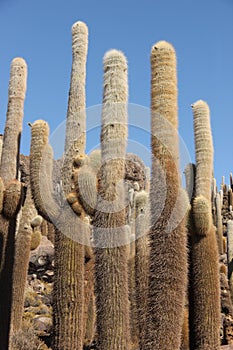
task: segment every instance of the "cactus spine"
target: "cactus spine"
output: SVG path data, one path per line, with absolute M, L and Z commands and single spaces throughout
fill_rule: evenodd
M 15 238 L 17 214 L 20 209 L 23 194 L 20 182 L 18 180 L 19 153 L 21 130 L 22 132 L 22 125 L 24 102 L 26 92 L 27 70 L 27 63 L 21 58 L 14 58 L 11 64 L 11 67 L 8 94 L 8 104 L 4 134 L 0 171 L 0 176 L 3 180 L 5 189 L 3 199 L 3 208 L 7 216 L 2 212 L 0 216 L 0 305 L 0 341 L 2 348 L 8 349 L 8 340 L 10 328 L 10 320 L 12 297 L 12 278 L 14 258 L 15 248 Z
M 115 49 L 106 53 L 104 60 L 104 85 L 102 119 L 101 140 L 101 148 L 102 162 L 101 175 L 99 187 L 99 199 L 93 222 L 94 229 L 95 255 L 96 283 L 97 324 L 98 342 L 99 350 L 128 350 L 130 343 L 128 289 L 128 273 L 127 269 L 128 257 L 128 246 L 121 242 L 126 239 L 126 220 L 124 200 L 124 188 L 121 187 L 120 181 L 123 181 L 125 173 L 125 158 L 127 135 L 127 105 L 128 95 L 127 72 L 127 63 L 123 54 Z
M 153 45 L 151 53 L 151 126 L 152 169 L 151 190 L 150 194 L 151 204 L 150 254 L 149 269 L 147 320 L 147 330 L 143 350 L 178 350 L 180 346 L 187 277 L 187 264 L 186 231 L 183 219 L 177 227 L 167 231 L 169 220 L 177 200 L 180 187 L 180 182 L 178 158 L 178 140 L 177 129 L 178 125 L 177 112 L 177 91 L 176 58 L 175 49 L 168 43 L 163 41 Z M 165 192 L 166 196 L 161 213 L 158 218 L 158 212 L 164 197 Z
M 202 214 L 198 212 L 198 208 L 193 205 L 192 209 L 195 227 L 191 233 L 190 268 L 190 298 L 189 302 L 190 310 L 190 350 L 201 350 L 205 349 L 220 350 L 220 342 L 219 338 L 220 330 L 220 292 L 218 252 L 215 229 L 212 222 L 211 215 L 211 192 L 213 165 L 213 148 L 210 124 L 209 107 L 204 101 L 197 101 L 192 107 L 193 111 L 196 158 L 195 198 L 194 201 L 202 198 L 202 203 L 205 202 L 205 208 L 209 210 L 206 213 L 206 221 Z M 201 215 L 202 228 L 205 227 L 206 231 L 200 230 L 200 217 Z

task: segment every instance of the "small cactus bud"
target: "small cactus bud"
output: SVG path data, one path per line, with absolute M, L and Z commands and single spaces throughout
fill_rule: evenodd
M 40 244 L 42 236 L 40 231 L 38 230 L 36 230 L 32 232 L 31 239 L 31 250 L 35 250 Z
M 82 207 L 77 200 L 76 202 L 74 202 L 71 206 L 73 210 L 77 215 L 81 215 L 82 211 L 83 211 Z
M 73 162 L 74 164 L 74 166 L 79 167 L 77 168 L 84 166 L 82 165 L 87 164 L 88 160 L 88 158 L 85 154 L 81 154 L 75 157 Z
M 38 215 L 34 217 L 31 222 L 31 227 L 37 227 L 41 225 L 43 220 L 42 216 Z
M 78 201 L 77 195 L 75 191 L 74 192 L 70 192 L 67 196 L 66 198 L 69 204 L 71 205 Z

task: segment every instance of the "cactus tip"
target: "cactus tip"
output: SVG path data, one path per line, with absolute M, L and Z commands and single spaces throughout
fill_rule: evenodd
M 22 58 L 20 57 L 16 57 L 12 60 L 11 65 L 16 66 L 22 66 L 26 67 L 27 65 L 26 61 Z
M 125 64 L 127 64 L 127 61 L 125 56 L 123 52 L 119 50 L 113 49 L 111 49 L 105 53 L 103 61 L 104 61 L 104 64 L 108 64 L 110 60 L 112 63 L 113 59 L 115 61 L 119 61 Z
M 79 21 L 75 22 L 72 26 L 72 33 L 75 34 L 78 32 L 88 33 L 88 28 L 86 24 L 87 23 L 85 23 L 81 21 Z
M 171 44 L 166 41 L 163 40 L 158 42 L 152 46 L 152 53 L 157 50 L 165 50 L 174 52 L 175 50 L 172 44 Z

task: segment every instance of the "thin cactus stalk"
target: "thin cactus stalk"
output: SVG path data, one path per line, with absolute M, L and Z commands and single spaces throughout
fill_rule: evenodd
M 181 217 L 175 228 L 169 220 L 172 214 L 174 215 L 173 222 L 177 221 L 178 218 L 174 211 L 181 187 L 180 180 L 178 157 L 178 138 L 177 129 L 178 125 L 177 110 L 177 89 L 176 56 L 174 48 L 168 43 L 163 41 L 153 45 L 151 53 L 151 134 L 152 162 L 152 172 L 150 196 L 151 202 L 150 256 L 149 265 L 148 297 L 146 317 L 147 321 L 147 330 L 142 350 L 178 350 L 180 347 L 187 280 L 187 255 L 185 219 Z M 158 216 L 159 208 L 161 211 Z
M 124 187 L 120 185 L 123 183 L 125 172 L 125 160 L 127 133 L 127 106 L 128 94 L 127 71 L 127 63 L 123 54 L 115 49 L 106 53 L 104 60 L 104 84 L 101 137 L 101 146 L 102 164 L 99 188 L 99 198 L 93 222 L 95 250 L 96 301 L 97 313 L 97 322 L 98 346 L 100 350 L 128 350 L 130 345 L 129 316 L 128 287 L 128 249 L 126 233 L 126 218 L 124 198 L 125 198 Z
M 95 320 L 95 312 L 94 289 L 94 255 L 92 250 L 91 247 L 87 247 L 85 257 L 85 279 L 84 292 L 85 296 L 84 311 L 83 323 L 84 335 L 84 346 L 90 346 L 94 338 Z
M 228 220 L 227 223 L 227 251 L 228 269 L 228 275 L 230 290 L 232 303 L 233 301 L 233 261 L 233 220 Z
M 131 349 L 138 349 L 139 338 L 138 317 L 137 301 L 136 296 L 136 277 L 135 272 L 136 274 L 135 267 L 135 241 L 133 240 L 130 244 L 129 250 L 128 271 L 128 285 L 129 291 L 130 313 L 130 325 L 131 345 Z M 135 237 L 135 235 L 132 231 L 133 227 L 132 226 L 134 225 L 131 225 L 131 236 Z
M 26 199 L 23 207 L 22 208 L 22 216 L 20 222 L 15 244 L 15 253 L 13 275 L 13 293 L 11 311 L 11 332 L 14 333 L 20 329 L 22 324 L 22 320 L 24 309 L 24 293 L 27 280 L 29 259 L 30 258 L 31 244 L 31 239 L 32 231 L 31 222 L 32 218 L 36 216 L 36 210 L 33 204 L 31 197 L 31 192 L 28 186 L 27 191 Z
M 189 317 L 190 321 L 190 350 L 201 350 L 205 349 L 220 350 L 220 341 L 219 337 L 220 331 L 220 289 L 218 249 L 215 230 L 211 217 L 211 191 L 213 167 L 213 148 L 208 105 L 203 101 L 198 101 L 191 106 L 193 108 L 196 160 L 195 195 L 192 211 L 194 222 L 193 230 L 190 231 L 191 237 L 190 262 L 190 286 L 189 301 L 190 313 Z M 201 205 L 204 205 L 206 209 L 206 222 L 200 211 Z M 195 201 L 201 203 L 195 206 Z
M 148 238 L 150 219 L 149 196 L 146 191 L 140 191 L 135 196 L 135 209 L 136 213 L 135 224 L 135 269 L 136 291 L 137 315 L 137 320 L 139 335 L 139 343 L 140 349 L 144 348 L 143 342 L 147 327 L 145 314 L 147 298 L 148 282 L 148 270 L 149 248 L 149 236 Z
M 222 219 L 221 210 L 220 197 L 218 192 L 216 195 L 216 200 L 215 198 L 216 204 L 216 230 L 218 246 L 219 250 L 219 254 L 221 255 L 224 253 L 223 248 L 223 230 Z
M 188 350 L 190 349 L 189 344 L 189 315 L 188 308 L 189 307 L 185 308 L 184 313 L 183 323 L 182 332 L 181 345 L 180 350 Z
M 18 180 L 19 170 L 18 172 L 20 147 L 20 140 L 22 128 L 22 123 L 26 90 L 27 72 L 27 63 L 21 58 L 14 58 L 11 64 L 11 67 L 8 94 L 8 104 L 1 157 L 0 172 L 0 176 L 3 181 L 5 189 L 3 197 L 3 209 L 6 215 L 2 212 L 0 216 L 0 306 L 0 342 L 3 349 L 7 349 L 9 340 L 11 307 L 12 301 L 12 279 L 15 248 L 15 237 L 17 222 L 17 217 L 23 198 L 23 193 L 21 185 Z

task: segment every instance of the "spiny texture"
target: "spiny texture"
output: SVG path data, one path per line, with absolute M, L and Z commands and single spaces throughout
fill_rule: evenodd
M 13 274 L 13 294 L 11 312 L 11 331 L 13 333 L 21 328 L 23 314 L 24 308 L 24 293 L 27 280 L 28 268 L 31 246 L 32 242 L 31 241 L 32 229 L 30 224 L 32 219 L 36 214 L 36 210 L 33 204 L 31 196 L 30 185 L 28 184 L 26 199 L 22 208 L 22 213 L 16 238 L 15 249 L 14 265 Z
M 210 125 L 210 113 L 209 108 L 206 102 L 199 100 L 192 105 L 194 125 L 195 146 L 196 172 L 196 176 L 195 180 L 196 184 L 196 197 L 201 195 L 205 196 L 208 201 L 211 201 L 212 172 L 213 170 L 213 147 L 211 130 Z
M 193 214 L 194 222 L 196 230 L 196 234 L 203 235 L 207 235 L 210 230 L 212 226 L 212 220 L 210 202 L 203 196 L 199 196 L 194 199 L 193 204 Z
M 10 318 L 12 298 L 12 279 L 15 248 L 15 236 L 17 224 L 17 216 L 23 199 L 21 195 L 23 195 L 23 191 L 21 191 L 21 185 L 18 181 L 19 172 L 18 169 L 19 164 L 20 142 L 22 127 L 22 123 L 24 108 L 24 101 L 26 92 L 27 70 L 27 63 L 21 58 L 14 58 L 11 64 L 11 67 L 8 94 L 8 105 L 4 133 L 0 169 L 0 176 L 4 182 L 5 188 L 8 187 L 5 198 L 3 198 L 5 213 L 0 215 L 0 325 L 0 343 L 3 349 L 7 349 L 10 327 Z
M 20 138 L 22 130 L 22 122 L 24 110 L 24 103 L 26 91 L 27 75 L 27 65 L 25 61 L 21 58 L 16 58 L 12 60 L 11 67 L 8 94 L 8 107 L 7 111 L 5 128 L 4 132 L 3 143 L 2 155 L 0 169 L 0 175 L 4 181 L 7 181 L 18 178 L 19 147 L 20 143 Z
M 3 214 L 6 218 L 10 219 L 16 216 L 19 211 L 21 205 L 22 191 L 22 183 L 17 180 L 13 180 L 6 184 L 6 188 L 4 193 L 3 206 Z
M 217 239 L 219 251 L 220 256 L 221 255 L 225 253 L 223 249 L 223 227 L 222 223 L 221 206 L 219 193 L 217 193 L 215 198 L 216 210 L 216 224 L 217 232 L 216 230 L 217 235 Z
M 163 41 L 153 45 L 151 53 L 151 133 L 152 167 L 151 190 L 150 194 L 151 204 L 150 254 L 147 313 L 147 328 L 142 350 L 178 350 L 180 346 L 187 278 L 187 258 L 185 221 L 183 216 L 179 217 L 179 206 L 182 201 L 178 201 L 180 188 L 178 141 L 177 94 L 176 56 L 174 48 L 168 43 Z M 169 223 L 172 214 L 173 218 Z
M 128 273 L 127 269 L 128 257 L 127 253 L 126 224 L 123 181 L 125 173 L 125 158 L 127 134 L 127 104 L 128 94 L 127 71 L 127 63 L 123 54 L 113 49 L 104 56 L 104 84 L 102 118 L 101 139 L 101 146 L 102 164 L 99 188 L 99 199 L 93 222 L 94 231 L 95 253 L 96 285 L 97 324 L 98 342 L 98 346 L 100 350 L 128 350 L 130 341 L 129 322 L 128 281 Z
M 31 250 L 35 250 L 40 244 L 42 236 L 41 232 L 37 229 L 38 230 L 34 230 L 31 235 L 31 244 L 30 248 Z
M 86 65 L 88 45 L 88 29 L 85 23 L 78 21 L 72 25 L 72 67 L 71 74 L 69 95 L 66 125 L 65 154 L 65 158 L 62 171 L 63 188 L 66 193 L 70 192 L 70 186 L 72 174 L 72 163 L 76 156 L 85 154 L 86 140 L 86 100 L 85 95 L 86 73 Z
M 228 220 L 227 223 L 227 250 L 228 268 L 228 275 L 230 288 L 231 298 L 233 302 L 233 276 L 232 272 L 233 256 L 233 220 Z
M 220 341 L 219 337 L 220 331 L 220 295 L 219 272 L 218 251 L 215 228 L 211 220 L 211 224 L 209 224 L 209 218 L 211 218 L 211 193 L 213 166 L 213 149 L 208 105 L 202 101 L 198 101 L 192 106 L 193 107 L 196 159 L 195 193 L 192 210 L 195 221 L 195 226 L 194 231 L 191 231 L 190 267 L 190 286 L 189 290 L 190 322 L 190 350 L 220 350 Z M 202 212 L 196 213 L 195 205 L 199 198 L 204 199 L 206 215 L 206 232 L 200 231 L 205 225 L 199 228 L 196 224 L 197 220 L 197 214 L 201 218 L 202 224 L 204 218 Z M 209 209 L 206 210 L 209 205 Z
M 83 237 L 87 236 L 87 230 L 82 221 L 85 215 L 85 211 L 80 205 L 78 201 L 72 204 L 72 211 L 66 200 L 62 207 L 61 216 L 59 220 L 61 224 L 55 235 L 55 277 L 54 300 L 54 342 L 53 346 L 58 350 L 83 349 L 84 330 L 83 327 L 84 305 L 84 247 L 80 242 L 79 237 Z M 86 24 L 82 22 L 76 22 L 72 27 L 72 66 L 67 114 L 66 125 L 65 156 L 62 168 L 62 184 L 65 197 L 74 190 L 73 175 L 73 171 L 75 166 L 74 161 L 79 155 L 79 159 L 85 158 L 86 136 L 85 88 L 86 78 L 86 67 L 88 36 L 88 30 Z
M 89 166 L 84 166 L 74 172 L 74 177 L 73 177 L 76 190 L 79 201 L 82 206 L 87 214 L 92 215 L 93 215 L 97 200 L 97 180 L 96 176 Z
M 146 314 L 145 314 L 147 298 L 148 280 L 148 275 L 149 243 L 149 239 L 148 235 L 149 231 L 150 219 L 149 197 L 148 192 L 142 191 L 135 194 L 135 207 L 136 211 L 135 226 L 135 271 L 136 287 L 136 291 L 137 313 L 138 311 L 137 319 L 139 334 L 139 339 L 140 349 L 144 348 L 143 342 L 147 327 L 146 320 Z
M 49 127 L 47 123 L 43 120 L 37 120 L 32 124 L 31 129 L 31 136 L 30 159 L 30 176 L 32 196 L 34 200 L 37 209 L 40 215 L 49 221 L 54 221 L 58 217 L 59 213 L 59 206 L 55 201 L 53 195 L 52 173 L 53 165 L 53 153 L 51 147 L 48 143 L 49 133 Z

